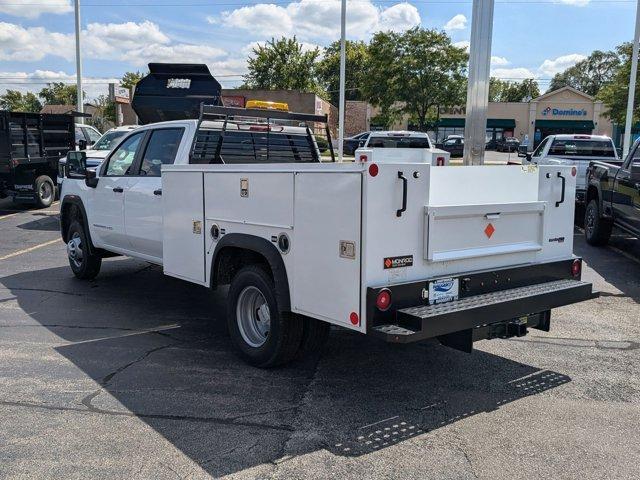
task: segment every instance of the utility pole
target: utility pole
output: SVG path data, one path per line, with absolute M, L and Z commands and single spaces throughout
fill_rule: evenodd
M 480 165 L 484 163 L 489 87 L 490 61 L 491 53 L 494 0 L 473 0 L 473 7 L 470 46 L 468 86 L 467 92 L 464 154 L 464 165 Z
M 627 109 L 625 123 L 625 129 L 623 145 L 623 156 L 626 157 L 630 149 L 632 125 L 635 95 L 637 75 L 640 34 L 640 0 L 638 0 L 637 5 L 635 30 L 632 54 L 632 60 L 628 94 Z
M 82 82 L 81 48 L 81 42 L 80 37 L 81 33 L 80 10 L 80 0 L 74 0 L 75 4 L 75 24 L 76 64 L 77 86 L 77 105 L 76 107 L 78 112 L 83 113 Z M 84 118 L 79 116 L 78 122 L 84 123 Z
M 338 154 L 339 162 L 343 161 L 344 124 L 345 120 L 345 86 L 346 64 L 346 0 L 342 0 L 341 9 L 341 28 L 340 51 L 340 69 L 339 92 L 339 117 L 338 148 Z

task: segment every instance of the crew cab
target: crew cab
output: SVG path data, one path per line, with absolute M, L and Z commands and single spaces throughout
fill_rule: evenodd
M 563 135 L 551 135 L 545 138 L 532 153 L 525 155 L 528 161 L 540 165 L 568 165 L 577 167 L 576 193 L 575 200 L 577 204 L 585 204 L 586 182 L 586 170 L 590 161 L 602 161 L 614 164 L 620 162 L 615 145 L 608 136 L 561 134 Z
M 525 336 L 530 327 L 549 331 L 552 308 L 594 298 L 591 283 L 581 281 L 582 260 L 573 255 L 572 199 L 576 173 L 567 165 L 438 167 L 426 162 L 321 162 L 313 132 L 327 125 L 327 116 L 255 109 L 239 109 L 206 104 L 201 106 L 199 118 L 147 124 L 127 134 L 96 171 L 87 170 L 84 152 L 70 152 L 62 191 L 61 230 L 72 272 L 81 280 L 98 276 L 103 257 L 123 254 L 163 266 L 164 274 L 210 288 L 229 285 L 226 316 L 230 336 L 240 356 L 258 368 L 284 364 L 302 353 L 318 349 L 325 342 L 331 324 L 390 342 L 405 343 L 434 338 L 453 348 L 471 352 L 474 340 Z
M 632 147 L 629 154 L 621 165 L 602 162 L 591 162 L 586 173 L 588 181 L 586 199 L 587 205 L 585 213 L 585 236 L 588 243 L 598 246 L 608 243 L 613 227 L 617 227 L 636 236 L 640 236 L 640 140 L 637 140 Z

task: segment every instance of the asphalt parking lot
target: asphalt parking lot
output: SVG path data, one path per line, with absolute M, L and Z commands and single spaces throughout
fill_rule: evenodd
M 64 246 L 58 235 L 57 204 L 46 210 L 22 210 L 0 201 L 0 478 L 218 478 L 450 478 L 455 479 L 576 478 L 638 478 L 640 447 L 640 243 L 617 233 L 610 248 L 588 248 L 577 230 L 575 251 L 586 260 L 584 275 L 603 293 L 599 299 L 554 310 L 551 333 L 535 331 L 523 339 L 482 341 L 470 356 L 435 344 L 392 346 L 349 332 L 334 330 L 323 356 L 267 372 L 249 367 L 234 357 L 224 327 L 223 292 L 214 292 L 164 276 L 160 269 L 135 260 L 116 258 L 104 261 L 101 275 L 93 282 L 76 281 L 67 265 Z

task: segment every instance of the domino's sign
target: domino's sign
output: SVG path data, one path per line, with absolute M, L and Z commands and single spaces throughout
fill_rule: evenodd
M 556 108 L 548 107 L 542 110 L 542 115 L 545 116 L 580 117 L 587 117 L 587 111 L 584 109 L 576 109 L 572 108 L 566 109 L 562 109 Z

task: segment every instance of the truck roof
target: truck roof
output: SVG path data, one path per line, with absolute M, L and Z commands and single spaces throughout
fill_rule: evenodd
M 378 136 L 396 137 L 400 136 L 407 137 L 417 137 L 424 138 L 429 136 L 425 132 L 412 131 L 408 131 L 398 130 L 396 131 L 372 131 L 369 136 L 373 136 L 380 137 Z
M 564 140 L 601 140 L 606 141 L 611 139 L 610 137 L 603 135 L 578 134 L 577 134 L 558 134 L 554 135 L 550 135 L 549 137 L 553 137 L 553 139 Z

